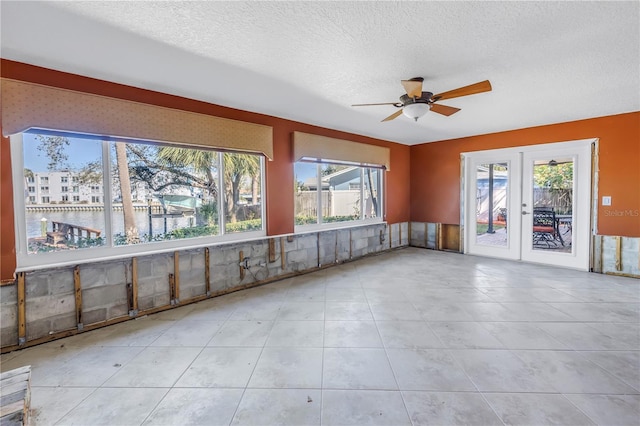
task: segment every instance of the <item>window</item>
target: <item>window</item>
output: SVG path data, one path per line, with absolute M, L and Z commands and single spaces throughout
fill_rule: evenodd
M 68 183 L 68 177 L 66 176 L 62 176 L 61 179 L 61 183 Z
M 23 162 L 14 172 L 21 182 L 28 182 L 29 174 L 47 178 L 64 171 L 72 183 L 72 196 L 64 194 L 71 188 L 62 185 L 60 193 L 54 194 L 63 206 L 58 206 L 55 211 L 42 211 L 31 205 L 36 199 L 24 198 L 15 207 L 23 210 L 18 216 L 22 216 L 18 260 L 19 266 L 48 264 L 47 255 L 51 263 L 139 253 L 149 250 L 172 250 L 182 247 L 209 244 L 218 240 L 233 240 L 263 235 L 263 185 L 264 161 L 261 155 L 221 152 L 208 149 L 180 147 L 140 141 L 106 141 L 68 133 L 55 136 L 28 132 L 14 137 L 19 143 L 11 143 L 13 160 Z M 48 236 L 53 232 L 68 232 L 63 242 Z M 55 147 L 55 156 L 42 156 L 53 151 L 39 148 L 43 146 Z M 70 199 L 77 204 L 86 204 L 87 208 L 68 205 Z M 43 217 L 48 224 L 43 236 L 41 225 Z M 50 203 L 51 198 L 42 196 L 41 203 Z
M 35 183 L 35 177 L 32 175 L 28 176 L 27 177 L 27 182 L 30 183 Z
M 49 187 L 47 186 L 41 186 L 40 189 L 41 193 L 48 194 L 49 192 Z
M 35 190 L 35 186 L 29 186 L 28 188 L 28 192 L 30 193 L 34 193 L 36 189 Z
M 40 179 L 40 183 L 43 184 L 48 184 L 49 180 L 49 177 L 47 176 L 41 176 Z
M 325 163 L 318 164 L 300 161 L 295 164 L 295 222 L 297 226 L 304 225 L 371 220 L 382 220 L 382 170 L 377 168 L 369 168 L 343 164 Z

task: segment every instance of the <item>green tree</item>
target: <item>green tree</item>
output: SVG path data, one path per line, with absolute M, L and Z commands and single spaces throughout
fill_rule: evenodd
M 59 136 L 41 135 L 39 134 L 35 136 L 39 143 L 37 149 L 46 154 L 48 161 L 47 167 L 49 171 L 56 171 L 65 168 L 69 168 L 68 163 L 68 155 L 65 148 L 69 146 L 69 139 L 63 136 Z
M 224 178 L 225 186 L 225 198 L 226 218 L 228 222 L 237 222 L 237 213 L 239 208 L 240 190 L 243 180 L 247 178 L 253 181 L 259 177 L 260 171 L 260 160 L 258 156 L 254 155 L 225 153 L 223 156 Z
M 537 165 L 534 169 L 534 181 L 537 186 L 543 188 L 548 188 L 552 190 L 569 189 L 573 187 L 573 162 L 569 162 L 565 163 L 561 163 L 554 166 L 552 165 Z

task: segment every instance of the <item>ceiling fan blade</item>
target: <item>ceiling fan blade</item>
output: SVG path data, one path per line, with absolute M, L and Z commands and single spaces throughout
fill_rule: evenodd
M 458 108 L 453 107 L 439 104 L 431 104 L 431 111 L 442 115 L 449 116 L 456 113 L 457 112 L 461 110 Z
M 388 105 L 395 105 L 398 103 L 396 102 L 391 102 L 387 103 L 375 103 L 359 104 L 355 104 L 351 105 L 352 107 L 365 106 L 369 106 Z
M 381 122 L 390 121 L 396 118 L 402 114 L 403 110 L 401 109 L 382 120 L 381 121 Z
M 487 80 L 481 82 L 470 85 L 434 95 L 432 98 L 435 101 L 454 98 L 464 96 L 485 92 L 492 90 L 491 83 Z
M 412 98 L 419 98 L 422 94 L 422 86 L 423 78 L 417 77 L 409 80 L 402 80 L 401 82 L 408 96 Z

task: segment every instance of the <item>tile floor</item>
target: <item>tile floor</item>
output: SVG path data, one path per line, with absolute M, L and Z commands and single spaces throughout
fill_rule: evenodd
M 218 425 L 355 425 L 492 424 L 639 425 L 640 413 L 640 280 L 411 248 L 407 248 L 195 304 L 1 356 L 3 370 L 32 364 L 32 406 L 36 425 L 183 425 L 189 424 Z

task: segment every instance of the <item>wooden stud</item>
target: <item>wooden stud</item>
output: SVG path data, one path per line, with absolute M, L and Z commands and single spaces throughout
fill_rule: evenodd
M 245 271 L 243 263 L 244 259 L 243 251 L 240 251 L 239 254 L 239 270 L 240 278 L 242 281 L 245 277 Z
M 320 257 L 320 232 L 318 232 L 317 235 L 317 242 L 316 246 L 317 252 L 317 267 L 319 267 L 321 266 Z
M 399 223 L 399 245 L 402 246 L 402 223 Z
M 334 259 L 334 263 L 338 263 L 338 239 L 339 231 L 336 231 L 335 246 L 334 255 L 335 253 Z
M 169 273 L 169 277 L 170 297 L 170 302 L 173 306 L 174 303 L 175 297 L 175 277 L 173 273 Z
M 133 256 L 132 261 L 132 302 L 131 307 L 134 312 L 138 310 L 138 265 L 137 258 Z
M 208 247 L 205 247 L 204 251 L 205 259 L 205 289 L 206 295 L 210 295 L 211 291 L 210 268 L 210 252 Z
M 179 303 L 180 295 L 180 287 L 179 264 L 179 252 L 175 251 L 177 252 L 174 252 L 174 295 L 175 303 Z
M 349 230 L 349 241 L 350 245 L 349 250 L 349 259 L 352 259 L 352 232 L 353 231 Z
M 388 235 L 389 239 L 389 247 L 391 250 L 392 246 L 392 238 L 393 240 L 392 231 L 393 224 L 389 224 L 389 231 Z
M 436 250 L 442 250 L 442 245 L 441 247 L 442 241 L 442 225 L 441 223 L 437 223 L 436 226 Z
M 74 286 L 75 297 L 76 319 L 76 323 L 79 330 L 83 329 L 82 308 L 82 293 L 80 275 L 80 266 L 76 265 L 73 270 Z
M 26 317 L 25 276 L 25 272 L 19 272 L 17 275 L 17 285 L 18 319 L 18 344 L 23 346 L 26 342 Z
M 281 237 L 280 240 L 280 248 L 281 268 L 283 272 L 284 272 L 286 264 L 285 263 L 285 252 L 284 237 Z
M 270 238 L 268 243 L 269 245 L 269 262 L 272 263 L 276 261 L 275 241 L 275 239 L 274 238 Z
M 621 271 L 623 269 L 622 260 L 622 237 L 618 236 L 615 237 L 616 241 L 616 250 L 615 267 L 617 271 Z

